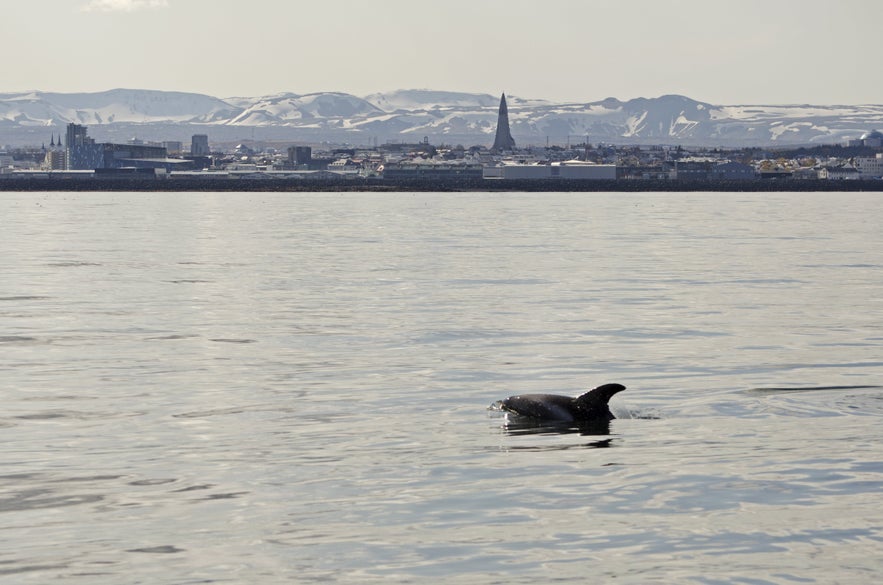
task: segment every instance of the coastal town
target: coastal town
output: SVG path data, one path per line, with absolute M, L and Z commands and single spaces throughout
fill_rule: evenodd
M 195 134 L 188 145 L 180 141 L 150 142 L 133 138 L 123 143 L 98 142 L 89 136 L 87 126 L 69 123 L 64 134 L 50 135 L 48 145 L 0 149 L 0 178 L 7 188 L 15 188 L 21 181 L 55 179 L 68 182 L 97 179 L 162 180 L 239 180 L 435 182 L 532 181 L 726 181 L 800 180 L 811 181 L 880 181 L 883 177 L 883 133 L 870 129 L 859 138 L 843 144 L 815 145 L 810 147 L 764 148 L 689 147 L 668 144 L 620 145 L 590 142 L 590 137 L 572 143 L 519 146 L 511 135 L 505 94 L 501 97 L 493 145 L 433 144 L 427 136 L 420 142 L 391 142 L 369 145 L 291 143 L 274 141 L 213 142 L 208 134 Z

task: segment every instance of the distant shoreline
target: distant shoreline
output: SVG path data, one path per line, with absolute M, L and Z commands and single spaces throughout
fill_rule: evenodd
M 561 180 L 548 179 L 530 180 L 405 180 L 392 181 L 388 180 L 252 180 L 248 179 L 226 180 L 191 178 L 170 180 L 123 178 L 84 180 L 30 178 L 26 179 L 0 179 L 0 192 L 501 192 L 776 192 L 883 192 L 883 180 L 847 180 L 843 181 L 779 179 L 743 180 L 728 181 L 724 180 Z

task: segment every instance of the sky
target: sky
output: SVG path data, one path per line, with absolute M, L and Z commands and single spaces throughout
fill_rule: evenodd
M 360 96 L 399 89 L 425 89 L 511 95 L 562 102 L 589 102 L 611 97 L 622 99 L 677 94 L 715 104 L 883 104 L 883 75 L 879 72 L 883 3 L 879 0 L 617 0 L 374 0 L 339 0 L 303 2 L 282 0 L 5 0 L 0 8 L 0 37 L 4 50 L 0 91 L 92 92 L 120 88 L 195 92 L 221 97 L 338 91 Z

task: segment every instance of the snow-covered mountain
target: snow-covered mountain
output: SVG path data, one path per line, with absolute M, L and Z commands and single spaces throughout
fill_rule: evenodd
M 266 139 L 360 143 L 421 140 L 424 136 L 437 143 L 490 144 L 496 127 L 499 96 L 426 90 L 401 90 L 362 97 L 336 92 L 229 98 L 225 99 L 189 93 L 118 89 L 104 92 L 71 94 L 36 92 L 0 94 L 0 144 L 61 132 L 69 121 L 90 126 L 90 135 L 118 137 L 127 133 L 150 139 L 187 140 L 192 133 L 208 133 L 213 141 L 258 134 Z M 837 143 L 883 126 L 883 105 L 825 106 L 797 105 L 712 105 L 682 96 L 672 95 L 623 101 L 613 98 L 587 103 L 561 103 L 507 96 L 512 134 L 520 145 L 582 141 L 587 137 L 591 142 L 741 146 Z
M 382 115 L 383 111 L 365 100 L 345 93 L 329 92 L 303 95 L 288 93 L 257 98 L 234 98 L 227 101 L 235 103 L 242 111 L 227 123 L 233 125 L 316 125 L 321 126 L 323 121 L 368 117 Z
M 369 95 L 365 99 L 379 108 L 387 112 L 405 112 L 435 110 L 455 108 L 486 108 L 499 106 L 499 98 L 486 94 L 477 94 L 424 90 L 400 90 Z
M 97 125 L 129 122 L 142 123 L 164 122 L 209 123 L 227 119 L 234 114 L 234 108 L 222 100 L 199 94 L 142 90 L 117 89 L 98 93 L 57 93 L 35 92 L 16 94 L 0 94 L 0 122 L 11 122 L 23 126 L 49 126 L 73 122 L 78 124 Z

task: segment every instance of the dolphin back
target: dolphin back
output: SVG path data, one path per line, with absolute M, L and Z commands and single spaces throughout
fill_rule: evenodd
M 525 417 L 542 420 L 569 422 L 575 420 L 574 413 L 574 398 L 565 396 L 546 394 L 524 394 L 510 397 L 501 401 L 502 408 L 507 411 Z

